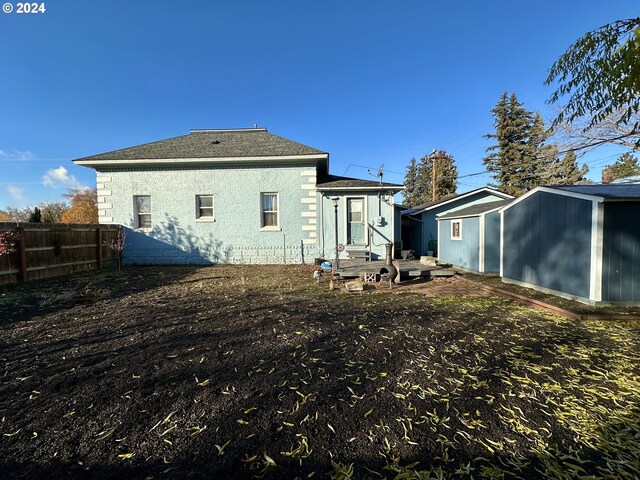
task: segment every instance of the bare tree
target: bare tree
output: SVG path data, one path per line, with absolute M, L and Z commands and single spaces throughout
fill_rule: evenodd
M 631 115 L 629 122 L 625 123 L 621 122 L 622 117 L 627 113 L 623 110 L 619 109 L 605 117 L 602 121 L 592 124 L 590 119 L 586 117 L 577 118 L 571 123 L 564 122 L 555 126 L 554 133 L 554 138 L 560 146 L 561 151 L 573 151 L 580 155 L 606 143 L 618 145 L 632 150 L 637 148 L 638 142 L 640 142 L 640 131 L 636 130 L 633 126 L 640 123 L 640 113 L 636 112 Z

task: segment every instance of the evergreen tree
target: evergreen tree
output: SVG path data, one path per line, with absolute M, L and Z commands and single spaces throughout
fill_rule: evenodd
M 31 223 L 41 223 L 41 212 L 39 208 L 38 207 L 34 207 L 33 211 L 32 211 L 28 221 Z
M 413 207 L 433 201 L 433 168 L 435 163 L 435 199 L 438 200 L 455 194 L 457 186 L 457 181 L 458 173 L 454 158 L 443 150 L 435 151 L 432 154 L 422 157 L 418 163 L 413 158 L 407 168 L 407 173 L 405 177 L 405 190 L 403 194 L 405 205 Z
M 486 138 L 496 140 L 496 144 L 487 148 L 488 155 L 483 159 L 483 163 L 496 181 L 496 187 L 505 192 L 514 195 L 519 195 L 539 185 L 548 172 L 550 165 L 555 161 L 557 149 L 554 145 L 547 144 L 548 135 L 541 116 L 526 110 L 513 92 L 509 97 L 505 91 L 492 111 L 494 117 L 495 133 L 486 135 Z
M 569 185 L 590 183 L 590 181 L 586 179 L 586 175 L 589 171 L 588 167 L 585 163 L 580 168 L 577 162 L 577 155 L 572 151 L 568 151 L 562 159 L 557 158 L 551 165 L 549 170 L 549 174 L 544 183 L 548 185 Z
M 418 171 L 415 158 L 411 158 L 410 162 L 407 168 L 404 183 L 403 200 L 403 204 L 407 206 L 413 206 L 417 205 L 415 199 L 416 195 L 416 191 L 417 177 Z
M 431 155 L 431 168 L 435 168 L 435 199 L 438 200 L 452 196 L 456 193 L 458 173 L 454 158 L 443 150 L 439 150 L 435 154 Z M 433 173 L 431 170 L 430 175 L 433 182 Z
M 623 153 L 615 163 L 606 167 L 602 173 L 602 183 L 610 183 L 614 180 L 637 175 L 640 175 L 640 165 L 637 158 L 630 153 Z

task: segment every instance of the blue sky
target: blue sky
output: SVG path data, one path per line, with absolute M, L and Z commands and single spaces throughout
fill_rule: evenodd
M 365 178 L 384 163 L 385 180 L 401 183 L 410 157 L 420 158 L 437 147 L 454 155 L 461 176 L 483 171 L 482 159 L 490 142 L 482 137 L 494 129 L 490 111 L 503 91 L 515 92 L 526 107 L 549 117 L 553 111 L 545 102 L 552 90 L 543 84 L 551 64 L 570 44 L 586 32 L 617 19 L 640 15 L 637 0 L 495 1 L 312 1 L 301 0 L 260 2 L 245 0 L 229 2 L 193 0 L 188 2 L 97 0 L 45 0 L 45 14 L 0 14 L 0 207 L 33 205 L 43 201 L 58 201 L 68 187 L 95 186 L 95 171 L 71 164 L 72 159 L 188 133 L 193 128 L 266 127 L 271 132 L 329 152 L 331 173 Z M 599 180 L 602 167 L 613 162 L 621 151 L 605 146 L 582 158 L 591 166 L 590 178 Z M 459 193 L 487 184 L 489 175 L 460 178 Z

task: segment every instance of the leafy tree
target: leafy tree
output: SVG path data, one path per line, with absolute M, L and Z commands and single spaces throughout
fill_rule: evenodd
M 617 159 L 615 163 L 606 167 L 605 168 L 602 173 L 602 183 L 610 183 L 615 180 L 636 175 L 640 175 L 640 165 L 636 157 L 629 153 L 624 153 Z
M 9 213 L 3 210 L 0 210 L 0 222 L 10 222 L 11 220 Z
M 549 174 L 543 182 L 548 185 L 567 185 L 592 183 L 585 177 L 589 170 L 587 165 L 583 164 L 581 168 L 577 162 L 577 155 L 572 151 L 568 151 L 562 159 L 558 158 L 550 165 Z
M 571 123 L 584 117 L 589 120 L 583 132 L 602 123 L 608 118 L 617 115 L 616 124 L 631 126 L 627 132 L 591 142 L 593 146 L 608 141 L 635 136 L 635 146 L 640 148 L 640 122 L 637 115 L 640 107 L 640 17 L 613 22 L 586 34 L 567 49 L 553 65 L 546 81 L 547 86 L 558 81 L 557 88 L 550 97 L 549 103 L 558 103 L 561 98 L 567 98 L 567 103 L 561 110 L 553 123 L 554 127 L 564 123 Z
M 93 189 L 86 188 L 81 190 L 77 189 L 71 189 L 66 192 L 65 197 L 70 200 L 71 206 L 62 215 L 60 219 L 60 223 L 98 223 L 97 192 L 95 188 Z
M 555 160 L 555 147 L 546 144 L 548 136 L 541 116 L 525 109 L 513 92 L 509 97 L 506 91 L 492 110 L 494 118 L 495 134 L 485 134 L 485 138 L 496 140 L 496 144 L 487 148 L 488 155 L 483 159 L 483 163 L 497 182 L 497 187 L 506 193 L 514 195 L 519 195 L 537 186 L 546 173 L 549 165 Z
M 444 150 L 435 151 L 421 158 L 419 163 L 412 159 L 407 169 L 407 173 L 405 179 L 404 203 L 408 206 L 412 207 L 432 201 L 434 197 L 433 193 L 434 189 L 434 164 L 435 166 L 435 199 L 438 200 L 455 194 L 457 186 L 457 181 L 458 173 L 454 157 L 450 155 Z

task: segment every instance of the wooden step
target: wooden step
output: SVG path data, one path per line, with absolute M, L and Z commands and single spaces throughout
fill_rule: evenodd
M 369 251 L 367 250 L 347 250 L 348 257 L 351 258 L 360 258 L 369 259 Z

